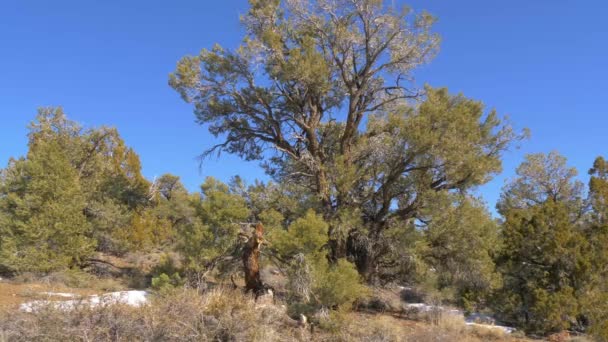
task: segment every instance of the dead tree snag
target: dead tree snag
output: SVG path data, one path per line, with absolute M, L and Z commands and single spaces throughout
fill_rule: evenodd
M 259 261 L 260 249 L 262 245 L 265 241 L 263 237 L 263 225 L 259 222 L 256 226 L 255 230 L 248 239 L 244 248 L 242 257 L 243 261 L 245 277 L 245 288 L 247 292 L 252 291 L 256 297 L 265 293 L 265 287 L 261 279 L 260 272 L 260 265 Z

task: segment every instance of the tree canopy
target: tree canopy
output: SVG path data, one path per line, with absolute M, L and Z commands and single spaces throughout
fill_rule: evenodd
M 247 33 L 238 49 L 230 50 L 217 45 L 194 56 L 183 57 L 170 77 L 170 84 L 188 102 L 194 105 L 196 117 L 201 124 L 209 124 L 209 131 L 222 139 L 221 143 L 204 152 L 203 157 L 215 152 L 235 153 L 247 160 L 262 160 L 267 172 L 279 182 L 294 182 L 316 197 L 318 209 L 330 224 L 329 233 L 332 259 L 348 258 L 356 263 L 360 273 L 372 281 L 382 274 L 380 265 L 393 247 L 387 245 L 386 232 L 393 222 L 420 219 L 430 193 L 441 191 L 463 191 L 486 182 L 501 169 L 500 155 L 519 136 L 493 111 L 486 111 L 481 103 L 459 95 L 452 95 L 445 89 L 417 88 L 412 80 L 413 70 L 431 59 L 438 50 L 439 38 L 432 31 L 433 17 L 425 12 L 416 14 L 407 8 L 397 9 L 376 0 L 290 1 L 252 0 L 250 10 L 241 18 Z

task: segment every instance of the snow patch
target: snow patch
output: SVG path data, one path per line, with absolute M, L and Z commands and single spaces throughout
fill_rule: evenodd
M 474 326 L 481 327 L 489 329 L 496 329 L 501 330 L 506 333 L 509 334 L 515 331 L 517 329 L 510 327 L 497 325 L 483 324 L 471 322 L 464 323 L 468 326 Z
M 147 302 L 148 292 L 133 290 L 131 291 L 127 291 L 113 292 L 100 295 L 94 295 L 84 298 L 65 301 L 58 301 L 40 300 L 24 303 L 20 305 L 20 310 L 26 312 L 35 312 L 44 307 L 52 307 L 61 310 L 71 310 L 79 306 L 96 307 L 102 305 L 122 304 L 135 307 L 139 307 L 143 305 Z M 63 293 L 62 295 L 75 295 L 71 294 Z M 57 295 L 57 293 L 52 293 L 52 295 Z
M 452 315 L 463 315 L 463 311 L 456 309 L 451 309 L 441 306 L 434 305 L 430 305 L 423 303 L 409 303 L 405 305 L 406 307 L 411 309 L 415 309 L 421 312 L 439 311 L 445 313 Z
M 489 329 L 496 329 L 501 330 L 507 334 L 513 333 L 516 329 L 511 327 L 504 326 L 477 322 L 479 320 L 491 321 L 494 322 L 493 318 L 489 316 L 475 313 L 468 316 L 465 320 L 465 325 L 470 326 L 481 327 Z M 421 312 L 430 312 L 432 311 L 445 313 L 450 315 L 461 316 L 465 317 L 463 311 L 456 309 L 452 309 L 442 306 L 433 305 L 429 305 L 424 303 L 410 303 L 405 305 L 408 308 L 415 309 Z

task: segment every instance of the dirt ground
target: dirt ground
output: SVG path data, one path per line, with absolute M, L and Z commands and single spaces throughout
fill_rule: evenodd
M 69 288 L 62 285 L 52 284 L 32 283 L 22 284 L 3 281 L 4 282 L 0 282 L 0 310 L 9 310 L 17 308 L 22 303 L 38 299 L 53 300 L 59 300 L 74 299 L 58 296 L 54 296 L 44 293 L 46 292 L 61 293 L 70 293 L 79 296 L 86 296 L 96 294 L 97 291 L 89 289 L 83 289 Z

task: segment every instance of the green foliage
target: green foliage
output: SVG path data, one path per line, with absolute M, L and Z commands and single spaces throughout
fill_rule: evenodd
M 508 215 L 504 226 L 505 242 L 504 258 L 506 262 L 505 283 L 505 290 L 517 293 L 520 297 L 518 312 L 513 313 L 520 316 L 519 320 L 528 330 L 538 333 L 545 333 L 566 328 L 575 320 L 579 313 L 575 311 L 576 305 L 556 305 L 567 300 L 573 300 L 574 291 L 581 289 L 589 270 L 588 245 L 579 232 L 569 221 L 567 208 L 563 204 L 550 202 L 539 207 L 535 207 L 523 212 L 518 212 Z
M 30 126 L 28 155 L 24 158 L 11 161 L 6 169 L 2 171 L 2 180 L 0 184 L 0 217 L 1 229 L 0 245 L 4 268 L 45 272 L 68 266 L 76 266 L 96 248 L 100 251 L 118 254 L 135 249 L 149 249 L 171 241 L 175 228 L 171 215 L 156 209 L 157 203 L 150 200 L 150 184 L 141 174 L 141 166 L 138 155 L 125 145 L 115 129 L 103 128 L 85 130 L 76 123 L 67 119 L 61 108 L 42 108 L 35 120 Z
M 493 111 L 485 112 L 483 104 L 460 95 L 452 95 L 445 89 L 426 88 L 424 99 L 407 81 L 416 67 L 432 58 L 439 45 L 439 37 L 431 31 L 435 19 L 427 13 L 414 14 L 408 10 L 398 10 L 381 1 L 373 0 L 338 2 L 296 0 L 287 2 L 273 1 L 251 1 L 249 10 L 242 20 L 247 33 L 242 45 L 233 51 L 217 46 L 180 60 L 168 83 L 187 101 L 193 104 L 198 121 L 224 140 L 203 154 L 209 156 L 215 151 L 233 153 L 247 160 L 264 160 L 263 167 L 284 187 L 298 187 L 308 201 L 290 200 L 321 213 L 329 225 L 330 240 L 328 244 L 331 259 L 350 258 L 369 282 L 390 278 L 399 263 L 407 263 L 389 237 L 397 227 L 408 230 L 426 206 L 429 193 L 445 190 L 465 191 L 487 181 L 501 169 L 501 153 L 519 136 Z M 269 209 L 257 193 L 249 199 L 255 216 Z M 293 209 L 276 207 L 287 225 L 303 213 Z M 421 101 L 414 107 L 410 97 L 418 97 Z
M 237 194 L 232 193 L 227 185 L 209 176 L 201 187 L 201 195 L 200 199 L 192 201 L 198 219 L 185 224 L 180 229 L 178 248 L 186 259 L 187 266 L 193 270 L 202 271 L 218 257 L 228 255 L 235 246 L 240 228 L 240 223 L 246 221 L 250 214 L 244 198 Z
M 158 179 L 153 185 L 154 193 L 153 201 L 154 205 L 154 211 L 158 217 L 162 217 L 170 222 L 174 230 L 178 231 L 182 225 L 192 222 L 196 216 L 196 211 L 191 196 L 180 181 L 179 177 L 169 174 L 165 174 Z
M 502 214 L 506 216 L 506 211 L 512 209 L 525 208 L 550 201 L 567 203 L 574 210 L 581 210 L 583 199 L 583 184 L 579 181 L 574 180 L 578 173 L 576 169 L 566 165 L 566 158 L 554 151 L 547 154 L 540 153 L 527 155 L 525 160 L 516 170 L 518 177 L 508 184 L 504 189 L 497 207 Z
M 365 297 L 368 293 L 367 287 L 362 284 L 361 277 L 353 264 L 344 259 L 340 259 L 333 265 L 329 264 L 326 258 L 316 259 L 313 268 L 313 292 L 316 303 L 324 307 L 333 308 L 344 307 L 348 308 L 358 299 Z
M 599 341 L 605 342 L 608 341 L 608 292 L 605 288 L 599 287 L 601 288 L 591 290 L 584 298 L 581 305 L 584 309 L 590 323 L 588 331 L 593 336 Z M 603 276 L 603 285 L 606 286 L 606 278 Z
M 160 293 L 166 293 L 178 287 L 183 285 L 183 281 L 179 274 L 180 273 L 174 273 L 170 276 L 165 273 L 162 273 L 157 276 L 152 278 L 151 283 L 151 288 Z
M 199 214 L 204 224 L 209 225 L 216 241 L 228 239 L 235 236 L 235 233 L 238 227 L 238 223 L 246 220 L 250 213 L 242 196 L 232 193 L 227 185 L 219 181 L 212 177 L 208 177 L 201 186 L 202 201 L 200 203 Z
M 169 220 L 165 218 L 157 216 L 153 209 L 146 209 L 139 212 L 133 212 L 130 223 L 124 230 L 120 230 L 115 233 L 116 239 L 127 244 L 129 250 L 137 250 L 144 251 L 149 250 L 153 247 L 160 246 L 165 242 L 170 240 L 173 236 L 174 230 Z
M 196 207 L 197 202 L 186 190 L 177 176 L 165 174 L 153 183 L 150 188 L 150 200 L 145 207 L 128 211 L 131 219 L 123 225 L 124 229 L 114 230 L 113 235 L 114 239 L 125 245 L 128 250 L 148 251 L 157 248 L 173 248 L 179 234 L 184 230 L 186 226 L 191 225 L 200 220 L 197 216 Z
M 384 138 L 385 145 L 401 149 L 400 153 L 423 150 L 428 153 L 411 155 L 422 165 L 436 165 L 444 177 L 447 184 L 461 180 L 460 187 L 464 188 L 468 185 L 486 183 L 491 175 L 501 171 L 500 156 L 496 153 L 506 147 L 516 136 L 510 127 L 500 120 L 495 110 L 485 113 L 483 103 L 467 98 L 461 94 L 451 95 L 446 88 L 436 89 L 426 86 L 427 97 L 417 110 L 404 106 L 387 115 L 374 115 L 368 126 L 368 130 L 376 134 L 389 133 Z
M 149 246 L 150 237 L 143 238 L 141 222 L 152 220 L 150 213 L 146 213 L 147 207 L 151 204 L 149 200 L 150 183 L 142 176 L 139 158 L 133 150 L 125 146 L 124 141 L 119 137 L 117 132 L 102 129 L 91 131 L 90 135 L 81 136 L 79 140 L 84 140 L 90 156 L 85 164 L 93 168 L 81 179 L 88 184 L 88 217 L 94 226 L 95 237 L 101 242 L 99 246 L 101 251 L 115 253 L 121 253 L 128 249 L 145 248 Z
M 97 196 L 90 194 L 91 198 L 86 209 L 88 219 L 92 227 L 92 236 L 97 242 L 97 250 L 103 252 L 121 255 L 127 252 L 130 245 L 126 239 L 129 227 L 132 220 L 132 212 L 127 206 L 116 201 L 110 198 L 104 198 L 96 192 Z
M 498 260 L 504 277 L 504 285 L 497 311 L 513 322 L 531 332 L 543 334 L 582 326 L 581 320 L 590 308 L 585 306 L 585 296 L 591 288 L 593 276 L 594 251 L 585 235 L 584 222 L 580 221 L 581 199 L 579 183 L 572 180 L 576 172 L 566 167 L 564 158 L 553 153 L 548 155 L 530 155 L 518 170 L 518 178 L 507 186 L 499 207 L 505 219 L 502 229 L 504 242 L 504 247 Z
M 3 174 L 0 202 L 0 214 L 3 224 L 0 230 L 0 263 L 15 271 L 26 271 L 45 272 L 77 265 L 94 250 L 95 243 L 90 237 L 90 226 L 84 214 L 86 206 L 85 197 L 81 188 L 77 171 L 73 167 L 66 150 L 62 148 L 63 135 L 54 136 L 45 126 L 39 130 L 33 130 L 30 136 L 30 149 L 26 159 L 13 160 Z M 46 125 L 46 118 L 60 119 L 64 116 L 60 110 L 42 111 L 39 117 Z
M 308 191 L 297 184 L 285 182 L 277 183 L 271 181 L 267 183 L 256 181 L 253 185 L 249 186 L 243 196 L 247 199 L 247 204 L 251 211 L 252 216 L 263 222 L 267 226 L 271 223 L 263 216 L 265 212 L 273 211 L 280 216 L 281 224 L 288 224 L 302 216 L 309 210 L 318 208 L 318 199 Z M 277 220 L 276 224 L 280 223 Z
M 209 176 L 201 186 L 200 194 L 189 194 L 177 176 L 167 174 L 150 183 L 142 174 L 140 158 L 111 127 L 85 129 L 67 118 L 60 108 L 43 108 L 30 126 L 28 153 L 0 171 L 0 272 L 55 272 L 74 284 L 94 279 L 77 269 L 95 250 L 107 253 L 177 249 L 183 258 L 178 266 L 165 256 L 152 272 L 152 288 L 163 294 L 184 283 L 182 275 L 203 277 L 213 268 L 221 275 L 234 272 L 217 266 L 225 260 L 241 265 L 239 235 L 244 222 L 262 221 L 266 228 L 263 255 L 275 258 L 287 268 L 290 311 L 311 313 L 321 308 L 346 309 L 369 292 L 362 282 L 376 283 L 407 282 L 425 290 L 432 302 L 450 301 L 472 311 L 482 308 L 490 301 L 503 320 L 538 335 L 569 329 L 592 333 L 599 341 L 608 339 L 608 161 L 598 156 L 590 170 L 589 195 L 585 200 L 582 182 L 575 180 L 577 173 L 557 152 L 529 155 L 517 169 L 517 177 L 505 186 L 497 207 L 503 220 L 493 220 L 482 202 L 471 195 L 471 189 L 486 183 L 502 169 L 501 153 L 521 137 L 493 110 L 487 111 L 481 102 L 427 86 L 414 106 L 412 85 L 404 83 L 416 67 L 432 58 L 438 46 L 438 37 L 430 31 L 434 21 L 430 15 L 395 11 L 380 0 L 362 0 L 353 2 L 250 0 L 251 9 L 242 17 L 247 35 L 238 49 L 230 50 L 217 46 L 181 60 L 169 81 L 185 100 L 194 104 L 197 120 L 225 140 L 204 154 L 225 151 L 249 160 L 264 160 L 263 166 L 274 181 L 246 186 L 238 176 L 227 185 Z M 219 315 L 227 312 L 224 297 L 214 308 Z M 240 298 L 228 298 L 237 306 L 245 305 Z
M 590 331 L 599 341 L 608 341 L 608 249 L 605 247 L 608 246 L 608 164 L 603 157 L 598 157 L 594 162 L 593 167 L 588 171 L 591 176 L 589 183 L 589 201 L 592 208 L 585 236 L 589 242 L 593 254 L 593 258 L 590 285 L 584 297 L 584 304 L 590 323 Z
M 425 272 L 425 277 L 436 278 L 436 284 L 439 290 L 445 291 L 451 289 L 455 290 L 455 297 L 451 299 L 467 310 L 473 310 L 477 304 L 483 305 L 490 294 L 500 283 L 500 276 L 496 270 L 493 258 L 500 249 L 498 224 L 490 216 L 487 210 L 480 201 L 474 198 L 455 196 L 444 194 L 436 194 L 433 198 L 434 205 L 428 210 L 429 223 L 424 229 L 422 238 L 416 247 L 426 265 L 432 272 Z
M 314 211 L 310 210 L 303 216 L 290 224 L 287 230 L 280 229 L 274 230 L 270 230 L 268 234 L 268 238 L 278 253 L 284 257 L 290 257 L 296 254 L 301 253 L 305 255 L 316 255 L 321 253 L 321 248 L 327 243 L 328 237 L 328 224 L 318 215 Z M 270 218 L 269 212 L 265 217 Z
M 332 264 L 328 262 L 326 247 L 328 239 L 328 225 L 321 216 L 310 210 L 293 222 L 285 230 L 279 226 L 268 230 L 268 237 L 272 251 L 282 260 L 289 263 L 288 274 L 292 300 L 292 308 L 297 308 L 295 311 L 302 312 L 315 307 L 336 308 L 348 308 L 356 300 L 366 295 L 367 291 L 355 266 L 343 258 Z M 265 216 L 269 218 L 275 216 L 275 220 L 279 219 L 275 212 L 265 212 Z

